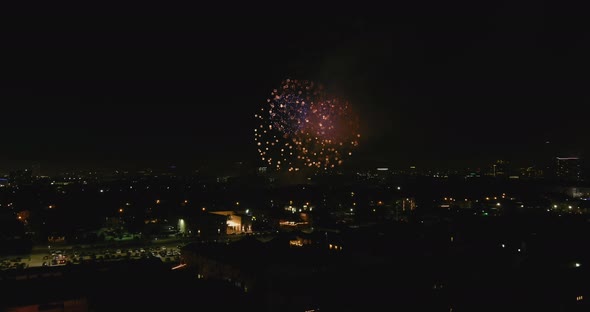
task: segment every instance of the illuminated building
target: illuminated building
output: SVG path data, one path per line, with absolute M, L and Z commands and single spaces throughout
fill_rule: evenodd
M 521 168 L 520 172 L 520 176 L 521 178 L 532 179 L 540 179 L 544 177 L 544 173 L 543 170 L 530 166 L 532 167 Z
M 508 173 L 508 168 L 509 162 L 504 160 L 498 160 L 491 165 L 489 176 L 490 175 L 494 177 L 503 177 L 507 175 Z
M 577 157 L 556 157 L 556 174 L 557 178 L 561 181 L 568 182 L 577 182 L 582 181 L 581 168 L 581 159 Z
M 189 229 L 189 234 L 196 237 L 205 238 L 212 238 L 224 235 L 227 233 L 227 217 L 224 215 L 209 213 L 204 213 L 195 217 L 189 218 L 188 217 L 183 219 L 186 224 L 185 226 Z
M 252 228 L 251 223 L 248 216 L 237 213 L 233 211 L 218 211 L 214 212 L 211 212 L 211 214 L 219 215 L 227 217 L 226 228 L 226 234 L 230 235 L 233 234 L 249 233 L 252 232 Z

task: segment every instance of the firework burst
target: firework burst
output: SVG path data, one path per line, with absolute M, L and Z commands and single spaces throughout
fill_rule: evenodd
M 272 91 L 265 104 L 255 116 L 259 122 L 258 126 L 254 129 L 254 138 L 261 158 L 268 166 L 277 170 L 299 171 L 308 168 L 324 170 L 332 169 L 342 164 L 344 160 L 352 155 L 352 151 L 357 147 L 360 136 L 359 131 L 358 118 L 352 113 L 352 108 L 347 100 L 330 94 L 321 86 L 311 81 L 286 79 L 282 82 L 281 87 Z

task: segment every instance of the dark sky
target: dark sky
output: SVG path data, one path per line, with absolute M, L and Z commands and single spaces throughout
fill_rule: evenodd
M 357 4 L 353 7 L 237 8 L 230 12 L 221 8 L 143 8 L 128 15 L 81 14 L 76 17 L 45 14 L 40 7 L 33 15 L 1 19 L 0 36 L 3 53 L 0 71 L 1 131 L 0 172 L 38 160 L 44 168 L 139 165 L 160 166 L 172 164 L 193 165 L 258 159 L 251 130 L 255 122 L 253 115 L 273 89 L 286 77 L 318 80 L 351 99 L 360 116 L 363 138 L 355 162 L 404 168 L 409 165 L 451 167 L 480 166 L 494 159 L 508 159 L 522 164 L 537 163 L 551 156 L 588 154 L 586 115 L 590 47 L 588 22 L 581 9 L 539 1 L 518 2 L 512 1 L 414 1 L 389 8 Z

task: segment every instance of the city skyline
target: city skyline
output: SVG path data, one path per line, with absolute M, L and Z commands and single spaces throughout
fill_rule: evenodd
M 314 3 L 195 2 L 185 7 L 144 3 L 131 7 L 121 3 L 107 12 L 97 6 L 45 4 L 27 7 L 27 14 L 0 18 L 0 38 L 3 54 L 0 69 L 0 255 L 1 311 L 179 311 L 183 310 L 292 312 L 412 310 L 423 311 L 587 311 L 590 304 L 590 240 L 590 151 L 586 115 L 590 44 L 587 9 L 536 1 L 416 0 L 375 4 L 362 2 Z

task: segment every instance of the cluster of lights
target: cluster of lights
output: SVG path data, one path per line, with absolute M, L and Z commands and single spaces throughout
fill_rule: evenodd
M 346 100 L 329 94 L 320 86 L 311 81 L 286 79 L 282 83 L 281 88 L 273 90 L 270 97 L 265 105 L 255 117 L 261 122 L 254 130 L 254 137 L 261 159 L 271 167 L 278 170 L 299 171 L 305 168 L 311 168 L 328 170 L 342 164 L 344 159 L 352 155 L 352 150 L 358 146 L 358 139 L 360 138 L 358 120 L 352 112 L 351 106 Z
M 342 246 L 335 245 L 331 244 L 329 244 L 329 249 L 334 250 L 342 250 Z

